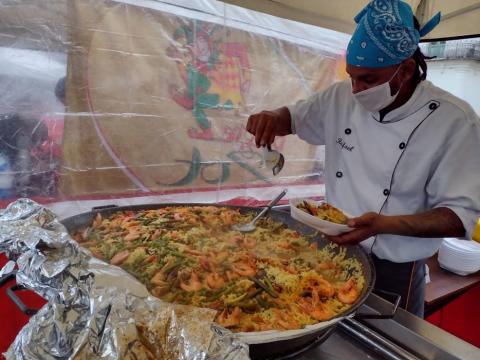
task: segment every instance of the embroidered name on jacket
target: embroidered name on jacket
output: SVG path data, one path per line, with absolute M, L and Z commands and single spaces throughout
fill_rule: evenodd
M 353 147 L 355 146 L 347 144 L 341 137 L 337 139 L 336 143 L 340 145 L 342 149 L 349 150 L 347 151 L 351 151 L 355 148 Z

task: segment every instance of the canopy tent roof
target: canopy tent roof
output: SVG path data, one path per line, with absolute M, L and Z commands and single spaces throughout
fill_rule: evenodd
M 351 34 L 355 27 L 353 17 L 369 2 L 366 0 L 337 0 L 333 1 L 291 0 L 222 0 L 225 2 L 281 17 Z M 422 25 L 437 12 L 442 11 L 442 22 L 426 38 L 431 39 L 478 35 L 480 34 L 480 0 L 406 0 L 413 8 L 419 21 Z
M 262 29 L 266 32 L 276 29 L 285 35 L 306 40 L 310 46 L 326 41 L 329 48 L 343 48 L 348 39 L 344 34 L 352 33 L 355 27 L 353 17 L 367 4 L 368 0 L 220 0 L 114 0 L 123 3 L 154 8 L 158 7 L 162 8 L 170 6 L 182 8 L 187 12 L 191 9 L 198 13 L 194 16 L 205 15 L 214 15 L 224 19 L 226 25 L 236 27 L 235 22 L 244 25 L 256 25 L 255 33 Z M 7 1 L 2 2 L 2 11 L 0 17 L 0 46 L 31 49 L 47 49 L 51 51 L 64 51 L 68 46 L 69 11 L 66 0 L 45 0 L 41 2 L 27 2 L 21 6 L 13 6 Z M 438 11 L 442 12 L 442 22 L 426 37 L 430 39 L 447 38 L 463 36 L 480 35 L 480 0 L 404 0 L 412 5 L 422 25 Z M 287 29 L 282 28 L 286 23 L 276 22 L 250 12 L 246 12 L 243 8 L 251 9 L 283 18 L 317 26 L 316 30 L 311 26 L 290 22 Z M 239 6 L 223 6 L 223 2 Z M 319 30 L 323 30 L 322 36 L 317 36 Z

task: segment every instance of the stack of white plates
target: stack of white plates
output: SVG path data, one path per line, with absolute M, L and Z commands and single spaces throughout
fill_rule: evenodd
M 442 243 L 439 250 L 438 260 L 441 267 L 445 269 L 460 275 L 466 275 L 480 271 L 480 244 L 471 240 L 463 240 L 452 238 L 445 238 Z

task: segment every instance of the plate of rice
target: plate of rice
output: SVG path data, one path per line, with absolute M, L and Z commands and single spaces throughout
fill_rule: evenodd
M 309 199 L 302 199 L 291 199 L 290 204 L 291 214 L 292 218 L 318 230 L 327 235 L 334 236 L 354 230 L 354 228 L 348 226 L 347 221 L 352 216 L 324 201 L 316 201 Z

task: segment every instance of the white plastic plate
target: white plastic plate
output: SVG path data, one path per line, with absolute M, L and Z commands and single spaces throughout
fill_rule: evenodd
M 334 223 L 329 221 L 323 220 L 315 216 L 309 214 L 295 207 L 300 203 L 304 201 L 320 206 L 324 201 L 320 202 L 309 199 L 300 198 L 298 199 L 290 199 L 290 206 L 291 214 L 292 218 L 320 231 L 324 234 L 334 236 L 355 230 L 347 225 Z M 344 213 L 348 218 L 350 215 L 344 212 Z

